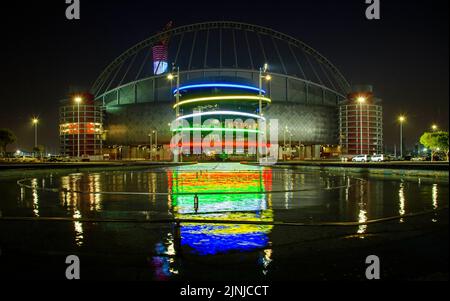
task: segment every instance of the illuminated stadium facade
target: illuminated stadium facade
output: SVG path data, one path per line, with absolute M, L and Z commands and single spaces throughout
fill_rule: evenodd
M 259 105 L 261 101 L 261 109 L 271 102 L 264 90 L 248 85 L 226 82 L 212 82 L 205 84 L 191 84 L 175 89 L 174 94 L 179 96 L 179 102 L 173 106 L 176 111 L 176 123 L 172 129 L 172 133 L 178 133 L 180 138 L 171 140 L 180 143 L 184 153 L 198 155 L 204 153 L 208 155 L 214 155 L 227 154 L 231 155 L 256 154 L 258 137 L 260 131 L 258 121 L 265 118 L 260 113 Z
M 247 120 L 245 117 L 263 118 L 259 115 L 258 98 L 264 97 L 264 119 L 278 119 L 280 146 L 286 142 L 286 132 L 292 145 L 312 146 L 325 145 L 339 145 L 339 106 L 345 99 L 350 90 L 348 82 L 331 62 L 311 47 L 290 36 L 264 27 L 234 22 L 208 22 L 173 28 L 157 34 L 133 46 L 110 63 L 97 79 L 91 89 L 98 105 L 103 106 L 105 113 L 105 144 L 111 150 L 120 150 L 119 158 L 148 157 L 149 135 L 157 131 L 161 159 L 168 151 L 173 133 L 169 124 L 177 118 L 190 119 L 192 125 L 194 114 L 203 113 L 202 120 L 207 116 L 219 120 L 223 127 L 227 118 Z M 175 83 L 166 78 L 172 67 L 160 75 L 161 70 L 152 59 L 155 55 L 155 46 L 161 45 L 162 40 L 167 53 L 167 64 L 179 69 L 180 95 L 179 104 L 180 116 L 176 116 L 175 99 Z M 266 62 L 269 66 L 270 81 L 264 81 L 261 95 L 259 89 L 260 69 Z M 207 98 L 200 103 L 186 102 L 193 98 Z M 235 99 L 225 98 L 229 96 L 239 96 Z M 251 114 L 239 117 L 238 113 Z M 206 129 L 201 129 L 204 134 L 208 134 Z M 240 144 L 236 139 L 233 146 Z

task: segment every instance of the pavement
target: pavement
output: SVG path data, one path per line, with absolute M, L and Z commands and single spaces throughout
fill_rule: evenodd
M 65 169 L 88 168 L 93 168 L 116 167 L 118 168 L 123 167 L 148 167 L 171 166 L 176 166 L 180 165 L 193 164 L 191 163 L 181 163 L 167 162 L 159 161 L 161 162 L 149 161 L 96 161 L 94 162 L 48 162 L 26 163 L 9 162 L 5 163 L 0 163 L 0 170 L 27 169 Z

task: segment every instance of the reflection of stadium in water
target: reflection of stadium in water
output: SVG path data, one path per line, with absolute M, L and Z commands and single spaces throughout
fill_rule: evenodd
M 273 213 L 271 207 L 271 194 L 260 193 L 272 190 L 272 169 L 252 169 L 248 167 L 241 166 L 241 170 L 228 171 L 224 170 L 217 171 L 189 169 L 169 171 L 168 176 L 169 191 L 173 193 L 171 201 L 175 218 L 231 220 L 261 221 L 273 221 Z M 207 255 L 231 251 L 247 251 L 266 247 L 270 244 L 268 235 L 273 226 L 260 225 L 212 224 L 203 224 L 183 223 L 181 227 L 181 245 L 192 249 L 195 254 Z M 195 214 L 194 195 L 198 193 L 198 210 Z

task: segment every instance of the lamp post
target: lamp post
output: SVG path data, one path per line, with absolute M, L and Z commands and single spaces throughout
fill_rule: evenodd
M 266 81 L 270 81 L 271 80 L 271 76 L 268 74 L 267 73 L 268 69 L 268 65 L 269 64 L 265 63 L 263 68 L 260 68 L 259 71 L 259 114 L 262 118 L 263 115 L 262 110 L 262 80 L 265 79 Z
M 400 126 L 400 158 L 403 158 L 403 124 L 406 120 L 406 117 L 402 115 L 403 116 L 400 116 L 398 120 L 399 120 Z
M 360 140 L 360 153 L 363 154 L 363 139 L 362 141 L 363 135 L 363 131 L 362 120 L 363 122 L 362 113 L 362 106 L 364 102 L 365 104 L 366 98 L 362 96 L 361 96 L 357 98 L 358 104 L 359 102 L 360 112 Z
M 259 106 L 258 108 L 260 117 L 262 118 L 263 117 L 262 106 L 262 81 L 264 78 L 267 82 L 271 80 L 271 75 L 267 74 L 268 68 L 268 64 L 266 63 L 265 62 L 264 66 L 259 68 L 259 79 L 258 102 Z M 259 152 L 261 141 L 263 139 L 260 139 L 261 135 L 261 131 L 258 132 L 257 154 L 257 161 L 259 161 L 259 156 L 260 156 Z M 266 158 L 267 160 L 267 155 Z
M 158 146 L 157 137 L 158 139 L 157 134 L 157 130 L 153 130 L 153 134 L 155 135 L 155 146 L 156 156 L 156 160 L 158 160 L 158 155 L 157 157 L 158 153 Z
M 175 93 L 176 101 L 176 117 L 177 119 L 180 115 L 179 110 L 180 90 L 179 92 L 180 86 L 180 74 L 179 67 L 172 66 L 172 73 L 169 73 L 167 77 L 167 78 L 171 81 L 176 78 L 176 95 Z M 173 70 L 174 72 L 176 69 L 176 74 L 173 74 Z M 180 151 L 180 158 L 182 158 L 182 155 Z M 174 159 L 175 161 L 175 156 Z
M 434 124 L 433 123 L 432 127 L 431 127 L 433 132 L 436 132 L 438 129 L 439 128 L 438 125 Z
M 153 148 L 152 135 L 153 137 L 152 133 L 149 133 L 148 136 L 149 136 L 150 148 L 149 146 L 150 152 L 150 161 L 152 161 L 152 154 Z
M 80 156 L 80 103 L 82 102 L 82 98 L 78 96 L 74 98 L 74 100 L 77 105 L 77 158 L 81 157 Z
M 38 142 L 37 141 L 37 126 L 39 122 L 39 119 L 35 117 L 32 120 L 32 122 L 34 126 L 34 130 L 35 134 L 34 141 L 34 147 L 37 147 Z
M 152 130 L 151 133 L 148 134 L 150 142 L 150 158 L 151 162 L 153 158 L 152 153 L 153 155 L 153 135 L 155 135 L 155 147 L 157 152 L 157 130 Z
M 176 117 L 178 118 L 180 114 L 179 113 L 179 105 L 178 107 L 180 96 L 179 90 L 180 86 L 180 74 L 179 67 L 174 67 L 173 66 L 172 71 L 176 70 L 176 74 L 170 73 L 168 74 L 167 78 L 171 81 L 176 78 L 176 96 L 175 94 L 176 100 Z

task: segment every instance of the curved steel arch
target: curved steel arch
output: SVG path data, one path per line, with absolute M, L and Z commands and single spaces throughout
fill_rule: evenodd
M 350 85 L 348 82 L 338 69 L 326 58 L 313 48 L 301 41 L 289 35 L 261 26 L 238 22 L 224 21 L 215 21 L 213 22 L 207 22 L 199 23 L 177 27 L 157 34 L 136 44 L 124 52 L 107 66 L 96 80 L 91 88 L 91 92 L 96 95 L 110 75 L 127 60 L 138 53 L 140 51 L 155 44 L 163 37 L 171 37 L 189 32 L 194 32 L 202 30 L 219 29 L 232 29 L 248 31 L 266 35 L 276 38 L 296 47 L 301 49 L 306 53 L 315 58 L 318 62 L 322 64 L 334 75 L 336 80 L 341 86 L 344 91 L 348 91 L 350 89 Z

